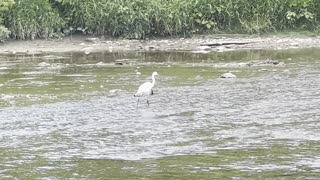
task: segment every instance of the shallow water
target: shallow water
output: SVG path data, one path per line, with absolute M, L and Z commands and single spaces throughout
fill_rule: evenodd
M 266 50 L 219 52 L 200 54 L 189 52 L 160 52 L 96 53 L 87 55 L 79 53 L 26 55 L 26 54 L 0 55 L 0 177 L 10 179 L 145 179 L 220 179 L 224 178 L 243 179 L 251 178 L 292 179 L 320 178 L 320 138 L 319 134 L 320 122 L 320 53 L 319 49 L 295 49 L 291 50 Z M 140 84 L 148 79 L 154 70 L 160 74 L 148 108 L 143 98 L 137 110 L 136 101 L 133 95 Z M 221 73 L 231 71 L 239 77 L 232 79 L 219 79 Z M 282 63 L 277 65 L 264 63 L 267 59 L 276 60 Z M 246 65 L 253 60 L 253 66 Z

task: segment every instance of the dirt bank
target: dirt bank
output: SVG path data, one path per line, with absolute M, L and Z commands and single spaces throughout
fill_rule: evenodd
M 201 52 L 220 51 L 244 49 L 278 49 L 297 48 L 316 47 L 320 47 L 320 37 L 290 37 L 268 36 L 251 36 L 235 35 L 203 36 L 196 36 L 192 38 L 157 38 L 146 40 L 109 39 L 77 35 L 72 37 L 70 36 L 59 39 L 42 40 L 26 41 L 10 40 L 4 43 L 0 43 L 0 53 L 19 53 L 23 52 L 33 54 L 33 53 L 50 52 L 82 51 L 85 53 L 100 51 L 136 51 L 138 50 L 143 51 L 145 50 L 150 51 L 159 50 L 163 51 L 168 50 L 181 50 Z

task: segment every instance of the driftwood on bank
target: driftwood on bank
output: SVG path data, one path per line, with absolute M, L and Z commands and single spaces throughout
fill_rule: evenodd
M 244 45 L 254 43 L 256 42 L 220 42 L 218 43 L 208 43 L 202 44 L 199 46 L 203 46 L 216 47 L 221 46 L 236 45 Z

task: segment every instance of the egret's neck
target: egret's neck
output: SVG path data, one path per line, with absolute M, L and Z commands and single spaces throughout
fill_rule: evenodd
M 152 75 L 152 86 L 156 85 L 155 84 L 155 75 Z

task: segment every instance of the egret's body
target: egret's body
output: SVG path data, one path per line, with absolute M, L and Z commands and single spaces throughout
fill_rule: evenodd
M 142 97 L 147 97 L 147 103 L 149 107 L 149 97 L 154 94 L 153 93 L 152 87 L 153 88 L 155 84 L 155 76 L 159 74 L 157 72 L 153 72 L 152 75 L 152 82 L 146 82 L 139 86 L 138 90 L 134 96 L 137 97 L 138 97 L 137 106 L 138 107 L 139 102 L 139 98 Z

